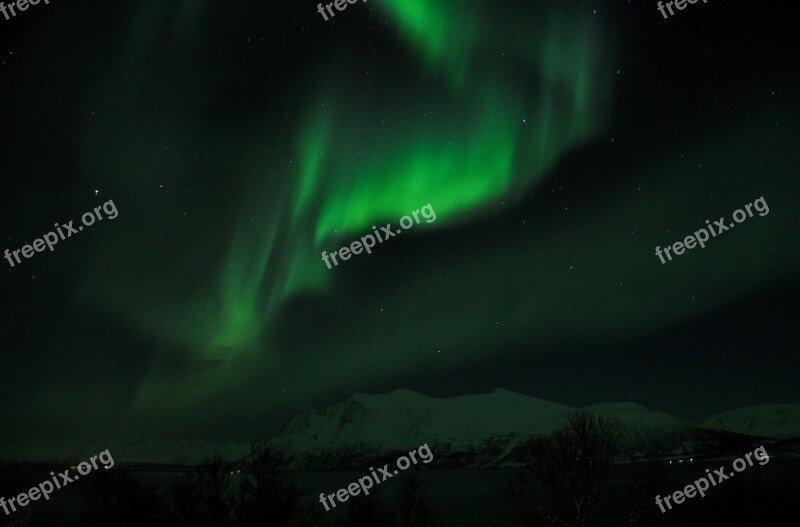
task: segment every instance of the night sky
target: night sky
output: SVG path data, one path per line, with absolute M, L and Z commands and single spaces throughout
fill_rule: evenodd
M 0 358 L 0 426 L 3 442 L 42 438 L 52 442 L 173 439 L 240 440 L 276 431 L 287 417 L 363 392 L 385 392 L 403 387 L 442 397 L 507 389 L 569 405 L 628 400 L 690 420 L 750 404 L 800 402 L 799 248 L 800 76 L 791 2 L 700 2 L 664 21 L 652 1 L 372 0 L 354 3 L 326 23 L 310 1 L 216 3 L 204 0 L 52 1 L 0 21 L 0 93 L 3 250 L 14 250 L 111 199 L 120 213 L 11 268 L 4 259 L 0 276 L 4 305 Z M 329 270 L 320 258 L 427 204 L 436 212 L 436 222 L 420 224 Z M 654 248 L 667 246 L 762 196 L 770 209 L 662 265 Z

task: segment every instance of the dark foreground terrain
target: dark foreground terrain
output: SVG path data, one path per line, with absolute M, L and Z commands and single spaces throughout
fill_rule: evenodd
M 696 497 L 662 514 L 654 502 L 655 495 L 645 501 L 638 525 L 691 526 L 729 525 L 758 526 L 789 525 L 796 521 L 795 502 L 799 490 L 800 461 L 773 459 L 764 466 L 755 465 L 707 492 L 704 498 Z M 428 470 L 419 472 L 427 498 L 444 527 L 469 526 L 499 526 L 514 525 L 504 514 L 504 502 L 499 492 L 513 474 L 508 470 L 460 470 L 444 471 Z M 90 477 L 55 492 L 49 501 L 38 501 L 27 507 L 31 513 L 30 526 L 81 526 L 81 516 L 85 511 L 85 495 L 97 499 L 96 482 Z M 358 523 L 345 523 L 348 514 L 363 496 L 354 497 L 327 513 L 317 500 L 320 492 L 330 494 L 363 476 L 366 472 L 350 471 L 294 472 L 291 477 L 298 486 L 308 491 L 306 509 L 318 509 L 322 513 L 315 525 L 354 525 Z M 610 526 L 628 525 L 636 493 L 635 474 L 648 465 L 615 466 L 610 484 L 610 492 L 599 513 L 595 525 Z M 704 475 L 707 468 L 712 471 L 722 465 L 730 466 L 728 460 L 667 465 L 659 464 L 665 468 L 665 481 L 658 484 L 660 496 L 679 490 Z M 114 468 L 108 473 L 127 474 L 162 501 L 168 495 L 174 484 L 185 476 L 185 472 L 157 470 L 130 470 Z M 49 475 L 46 469 L 20 469 L 0 471 L 0 495 L 8 498 L 39 483 Z M 384 505 L 390 510 L 399 482 L 397 477 L 380 485 Z M 129 525 L 145 524 L 136 519 L 142 511 L 131 511 Z M 0 525 L 13 525 L 14 516 L 7 518 L 0 510 Z M 229 480 L 229 485 L 238 486 L 244 476 L 234 473 Z M 150 508 L 155 506 L 144 501 L 138 506 Z M 124 502 L 126 497 L 123 489 L 118 498 Z M 118 506 L 136 507 L 136 502 Z M 133 501 L 141 498 L 127 496 Z

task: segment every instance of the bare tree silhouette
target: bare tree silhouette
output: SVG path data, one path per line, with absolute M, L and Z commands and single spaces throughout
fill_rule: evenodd
M 652 525 L 652 518 L 647 523 L 643 522 L 643 517 L 647 518 L 654 513 L 652 506 L 654 496 L 658 494 L 659 489 L 663 487 L 666 479 L 666 472 L 665 468 L 662 464 L 654 463 L 650 463 L 636 469 L 633 475 L 634 485 L 634 494 L 631 500 L 633 507 L 628 519 L 628 525 L 631 527 L 636 527 L 640 525 Z
M 170 524 L 179 527 L 224 527 L 233 524 L 233 514 L 234 500 L 229 494 L 230 480 L 230 471 L 233 464 L 224 462 L 220 454 L 215 454 L 175 483 L 171 491 L 167 505 L 167 512 Z
M 438 527 L 442 524 L 435 512 L 434 507 L 430 501 L 417 473 L 402 477 L 395 499 L 396 511 L 395 523 L 396 527 Z
M 393 526 L 396 517 L 382 501 L 383 493 L 381 487 L 376 487 L 369 495 L 363 496 L 358 496 L 351 504 L 345 515 L 341 515 L 336 518 L 335 523 L 335 527 L 360 527 Z
M 622 426 L 618 418 L 578 411 L 570 415 L 566 424 L 546 436 L 533 437 L 526 443 L 525 468 L 516 472 L 501 492 L 506 501 L 506 512 L 512 520 L 521 525 L 530 526 L 544 526 L 585 527 L 598 511 L 603 502 L 613 460 L 619 450 Z
M 111 525 L 123 527 L 133 527 L 142 525 L 155 526 L 165 525 L 163 514 L 163 504 L 153 490 L 142 485 L 127 472 L 119 470 L 110 472 L 106 471 L 94 472 L 90 477 L 91 485 L 81 489 L 84 503 L 81 525 L 85 527 L 105 527 Z
M 7 516 L 4 512 L 0 515 L 0 527 L 30 527 L 34 522 L 34 516 L 31 504 Z
M 99 472 L 94 475 L 92 488 L 84 493 L 84 508 L 82 525 L 87 527 L 114 526 L 126 526 L 213 527 L 250 527 L 268 525 L 278 527 L 306 527 L 319 524 L 321 513 L 312 506 L 305 506 L 302 502 L 307 493 L 299 488 L 292 479 L 288 469 L 291 459 L 267 440 L 252 440 L 250 453 L 238 462 L 225 462 L 218 453 L 207 459 L 175 483 L 164 499 L 159 499 L 153 490 L 142 485 L 125 471 Z M 233 482 L 232 472 L 241 478 L 237 487 Z
M 248 526 L 258 526 L 269 525 L 278 527 L 286 526 L 297 527 L 317 524 L 321 513 L 315 507 L 302 507 L 301 500 L 308 494 L 297 486 L 291 478 L 288 468 L 293 460 L 268 440 L 252 440 L 250 453 L 241 464 L 244 477 L 240 484 L 237 508 L 237 525 Z
M 428 499 L 425 489 L 416 473 L 401 476 L 394 499 L 394 510 L 383 500 L 383 489 L 379 487 L 374 488 L 369 495 L 354 497 L 352 503 L 348 503 L 348 509 L 335 519 L 335 527 L 370 527 L 379 525 L 385 527 L 439 527 L 441 523 L 433 505 Z

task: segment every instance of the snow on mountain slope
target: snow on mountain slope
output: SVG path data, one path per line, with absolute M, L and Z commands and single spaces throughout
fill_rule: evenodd
M 519 448 L 529 437 L 548 433 L 565 422 L 575 408 L 499 389 L 491 393 L 438 399 L 407 390 L 375 395 L 356 394 L 344 401 L 317 411 L 309 411 L 289 421 L 275 438 L 276 442 L 296 456 L 296 466 L 312 468 L 354 467 L 369 463 L 378 458 L 393 459 L 396 455 L 427 443 L 434 450 L 439 466 L 468 467 L 472 468 L 513 466 L 518 463 Z M 627 458 L 667 457 L 698 454 L 721 449 L 726 438 L 666 414 L 652 411 L 635 403 L 605 403 L 587 407 L 586 411 L 619 416 L 626 428 L 623 449 Z
M 744 407 L 708 417 L 704 421 L 703 426 L 714 429 L 723 430 L 743 434 L 781 439 L 800 437 L 800 404 L 770 404 Z
M 408 390 L 399 390 L 386 394 L 374 395 L 356 394 L 341 403 L 316 411 L 306 412 L 288 422 L 276 437 L 277 443 L 300 457 L 302 465 L 317 466 L 335 466 L 361 459 L 369 459 L 387 452 L 408 450 L 426 443 L 439 445 L 443 456 L 459 457 L 464 454 L 475 456 L 493 451 L 484 444 L 500 437 L 524 438 L 530 435 L 549 432 L 564 421 L 573 408 L 503 390 L 496 390 L 490 394 L 464 396 L 447 399 L 436 399 Z

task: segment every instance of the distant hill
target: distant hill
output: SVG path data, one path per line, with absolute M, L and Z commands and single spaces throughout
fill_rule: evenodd
M 764 405 L 749 406 L 732 410 L 706 418 L 703 425 L 708 428 L 727 431 L 756 436 L 780 439 L 796 438 L 800 437 L 800 404 L 770 404 Z
M 567 421 L 567 415 L 579 409 L 499 389 L 491 393 L 438 399 L 407 390 L 399 390 L 385 394 L 371 395 L 356 394 L 344 401 L 325 408 L 306 412 L 289 421 L 275 438 L 277 443 L 296 456 L 295 468 L 345 468 L 366 466 L 378 459 L 393 460 L 400 453 L 427 443 L 434 450 L 437 468 L 495 468 L 519 466 L 522 445 L 529 437 L 548 433 Z M 633 403 L 602 403 L 585 408 L 589 412 L 619 416 L 627 430 L 623 438 L 624 460 L 711 456 L 740 451 L 744 438 L 725 432 L 713 431 Z

